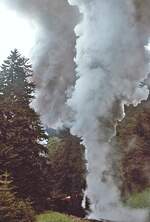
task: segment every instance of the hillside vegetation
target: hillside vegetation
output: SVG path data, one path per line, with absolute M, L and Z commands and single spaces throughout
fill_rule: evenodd
M 116 144 L 118 148 L 117 152 L 119 157 L 117 161 L 119 178 L 121 182 L 119 185 L 121 190 L 122 198 L 127 201 L 130 206 L 137 207 L 150 207 L 150 164 L 150 101 L 149 99 L 146 101 L 144 101 L 136 107 L 132 106 L 125 107 L 125 111 L 126 115 L 124 119 L 120 122 L 119 122 L 117 127 Z

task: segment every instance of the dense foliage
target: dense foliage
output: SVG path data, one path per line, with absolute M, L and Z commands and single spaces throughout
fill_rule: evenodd
M 83 216 L 84 212 L 81 206 L 81 202 L 83 197 L 83 189 L 85 189 L 85 182 L 86 166 L 84 156 L 84 146 L 80 144 L 80 139 L 74 136 L 72 136 L 68 130 L 63 131 L 63 133 L 60 133 L 59 139 L 50 138 L 48 146 L 44 145 L 48 138 L 48 137 L 41 123 L 38 115 L 30 105 L 34 97 L 35 84 L 32 80 L 32 68 L 29 62 L 29 60 L 20 55 L 18 51 L 14 50 L 1 66 L 0 73 L 0 175 L 7 171 L 9 172 L 13 180 L 15 195 L 9 191 L 5 197 L 7 203 L 8 200 L 8 205 L 14 206 L 12 201 L 16 198 L 23 199 L 19 202 L 19 206 L 23 209 L 24 207 L 30 211 L 26 203 L 26 199 L 30 200 L 35 210 L 41 211 L 51 209 L 55 209 L 78 215 Z M 25 221 L 26 215 L 21 214 Z
M 4 172 L 6 173 L 2 175 L 0 181 L 0 221 L 3 222 L 33 222 L 35 221 L 35 217 L 34 212 L 29 201 L 25 200 L 21 200 L 16 197 L 14 191 L 13 193 L 13 188 L 11 184 L 11 182 L 13 181 L 9 180 L 7 172 Z
M 69 130 L 66 129 L 60 133 L 60 137 L 54 137 L 50 138 L 48 146 L 49 150 L 49 156 L 51 171 L 51 182 L 53 185 L 51 191 L 51 199 L 56 207 L 55 210 L 59 210 L 64 211 L 77 215 L 83 216 L 84 212 L 81 206 L 83 195 L 83 191 L 86 185 L 85 179 L 86 173 L 86 165 L 84 155 L 85 157 L 85 147 L 81 143 L 80 139 L 70 134 Z
M 121 186 L 122 195 L 125 199 L 133 193 L 137 193 L 141 192 L 149 187 L 150 187 L 150 149 L 149 150 L 150 144 L 150 100 L 146 100 L 148 101 L 144 101 L 136 107 L 130 105 L 129 107 L 125 107 L 125 111 L 126 115 L 124 119 L 118 124 L 117 129 L 117 135 L 116 137 L 118 149 L 117 152 L 120 153 L 120 158 L 118 162 L 119 164 L 118 168 L 122 183 Z
M 29 105 L 33 96 L 34 88 L 34 84 L 31 80 L 32 73 L 31 66 L 27 60 L 19 54 L 17 50 L 14 50 L 3 64 L 0 71 L 0 170 L 2 174 L 6 170 L 8 170 L 13 178 L 14 184 L 16 188 L 17 196 L 25 198 L 30 198 L 36 208 L 39 209 L 43 208 L 44 206 L 42 199 L 46 199 L 47 191 L 44 185 L 45 179 L 47 161 L 45 157 L 47 153 L 47 148 L 40 143 L 47 138 L 40 122 L 39 117 L 33 109 Z

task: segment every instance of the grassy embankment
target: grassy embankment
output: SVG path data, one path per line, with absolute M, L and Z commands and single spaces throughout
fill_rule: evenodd
M 37 216 L 37 222 L 84 222 L 87 220 L 84 220 L 73 217 L 63 214 L 55 212 L 47 212 L 43 214 Z

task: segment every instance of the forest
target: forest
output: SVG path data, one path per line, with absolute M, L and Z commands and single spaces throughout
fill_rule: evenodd
M 66 128 L 60 129 L 56 131 L 45 127 L 40 120 L 40 116 L 31 105 L 36 95 L 36 86 L 32 79 L 33 73 L 32 66 L 29 60 L 23 56 L 15 48 L 3 63 L 0 69 L 0 222 L 32 222 L 37 221 L 36 216 L 41 215 L 45 212 L 51 211 L 63 213 L 77 217 L 84 218 L 90 209 L 90 201 L 86 199 L 86 209 L 82 209 L 82 202 L 86 185 L 86 176 L 88 172 L 86 165 L 85 148 L 82 143 L 82 139 L 75 136 L 70 133 L 70 129 Z M 117 124 L 116 135 L 111 142 L 116 148 L 112 155 L 113 159 L 112 164 L 114 172 L 114 180 L 119 188 L 123 204 L 132 208 L 150 208 L 150 147 L 150 100 L 148 97 L 147 101 L 142 101 L 138 106 L 134 107 L 133 105 L 125 106 L 125 118 Z M 71 221 L 71 219 L 52 219 L 47 222 L 61 221 Z M 46 222 L 47 219 L 39 219 L 40 222 Z
M 85 215 L 81 206 L 81 202 L 83 197 L 83 189 L 85 189 L 85 176 L 86 172 L 84 154 L 84 146 L 80 144 L 81 140 L 70 134 L 69 129 L 65 129 L 61 131 L 54 137 L 49 136 L 42 124 L 39 115 L 29 106 L 34 97 L 35 84 L 32 81 L 32 68 L 29 60 L 20 55 L 18 51 L 14 50 L 3 64 L 0 73 L 0 173 L 1 177 L 0 182 L 0 221 L 7 222 L 19 221 L 26 222 L 34 221 L 35 212 L 40 212 L 48 210 L 53 210 L 78 215 Z

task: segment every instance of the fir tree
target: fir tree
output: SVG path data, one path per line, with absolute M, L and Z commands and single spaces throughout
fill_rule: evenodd
M 27 59 L 19 54 L 19 53 L 16 48 L 14 51 L 11 51 L 10 56 L 4 62 L 1 67 L 0 78 L 0 94 L 4 96 L 4 98 L 10 99 L 11 102 L 17 101 L 28 105 L 33 97 L 33 94 L 35 86 L 31 79 L 33 73 L 31 64 L 29 63 L 29 59 Z
M 30 203 L 27 201 L 20 200 L 17 198 L 16 197 L 14 192 L 13 191 L 12 180 L 9 179 L 9 175 L 6 170 L 6 172 L 1 176 L 0 181 L 0 221 L 5 222 L 33 222 L 35 221 L 34 212 L 32 208 Z
M 50 138 L 48 146 L 49 150 L 50 172 L 51 182 L 52 186 L 51 191 L 51 199 L 54 203 L 56 210 L 61 210 L 79 216 L 84 216 L 84 212 L 81 206 L 83 197 L 83 190 L 85 189 L 86 185 L 85 179 L 86 175 L 85 149 L 85 147 L 81 144 L 81 140 L 75 136 L 71 135 L 68 129 L 60 132 L 60 138 Z
M 44 207 L 47 194 L 47 185 L 45 184 L 47 171 L 47 148 L 41 144 L 47 137 L 41 124 L 39 117 L 35 111 L 30 107 L 30 103 L 33 97 L 34 91 L 35 86 L 32 80 L 32 70 L 28 60 L 20 55 L 16 49 L 10 53 L 10 55 L 7 60 L 5 60 L 1 68 L 0 75 L 0 95 L 1 99 L 0 102 L 0 169 L 2 173 L 7 168 L 11 174 L 13 178 L 14 183 L 16 187 L 17 195 L 24 198 L 30 198 L 34 204 L 36 208 L 40 209 Z

